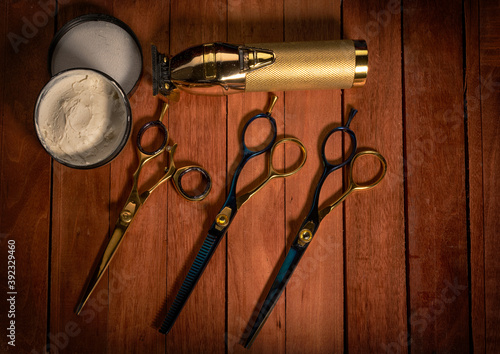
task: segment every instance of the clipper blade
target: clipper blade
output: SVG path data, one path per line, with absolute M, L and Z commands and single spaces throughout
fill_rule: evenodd
M 154 97 L 159 93 L 164 96 L 169 96 L 173 88 L 175 88 L 169 79 L 169 59 L 163 53 L 159 53 L 155 45 L 151 45 L 152 59 L 152 67 L 153 71 L 152 75 L 153 95 Z

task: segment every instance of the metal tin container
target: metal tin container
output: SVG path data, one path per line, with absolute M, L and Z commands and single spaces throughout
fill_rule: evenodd
M 90 69 L 70 69 L 56 74 L 42 89 L 35 105 L 34 118 L 36 133 L 43 147 L 56 161 L 73 168 L 88 169 L 101 166 L 109 162 L 119 154 L 127 142 L 130 135 L 132 120 L 130 106 L 127 96 L 117 82 L 109 76 L 101 72 Z
M 133 93 L 142 73 L 142 53 L 140 43 L 131 29 L 123 22 L 109 15 L 91 14 L 78 17 L 65 24 L 55 35 L 49 48 L 49 71 L 52 77 L 39 94 L 34 111 L 34 121 L 37 135 L 43 147 L 55 160 L 69 167 L 83 169 L 99 167 L 111 161 L 120 153 L 130 137 L 132 122 L 132 115 L 128 97 Z

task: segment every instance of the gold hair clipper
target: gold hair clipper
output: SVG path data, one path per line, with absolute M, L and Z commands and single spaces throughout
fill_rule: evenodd
M 153 77 L 153 92 L 155 96 L 159 93 L 166 98 L 177 99 L 180 90 L 195 94 L 218 96 L 244 92 L 263 92 L 297 90 L 334 89 L 342 89 L 365 85 L 368 71 L 368 52 L 366 42 L 361 40 L 333 40 L 331 41 L 275 43 L 240 45 L 217 42 L 191 47 L 172 57 L 167 56 L 158 52 L 156 46 L 152 45 Z

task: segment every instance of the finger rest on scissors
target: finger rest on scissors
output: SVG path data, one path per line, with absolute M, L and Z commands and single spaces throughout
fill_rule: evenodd
M 176 170 L 175 174 L 173 176 L 173 181 L 174 185 L 181 196 L 188 200 L 193 201 L 200 201 L 204 199 L 209 193 L 211 189 L 212 185 L 210 176 L 207 171 L 202 168 L 198 166 L 186 166 Z M 196 195 L 191 195 L 183 188 L 182 183 L 182 177 L 191 172 L 197 172 L 201 174 L 206 183 L 204 191 L 200 194 Z

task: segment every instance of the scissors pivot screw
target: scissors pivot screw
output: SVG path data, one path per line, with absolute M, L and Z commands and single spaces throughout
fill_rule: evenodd
M 228 221 L 228 220 L 227 216 L 223 214 L 219 214 L 216 220 L 218 225 L 223 226 L 227 225 Z
M 230 218 L 232 213 L 232 209 L 231 208 L 226 206 L 217 216 L 215 222 L 216 220 L 216 225 L 217 223 L 216 229 L 220 231 L 224 229 L 229 223 Z
M 311 231 L 307 229 L 304 229 L 300 231 L 299 236 L 300 242 L 303 246 L 304 245 L 308 243 L 312 240 L 313 235 Z
M 132 218 L 132 213 L 128 211 L 124 211 L 120 214 L 120 218 L 121 218 L 123 222 L 127 223 L 131 222 Z

